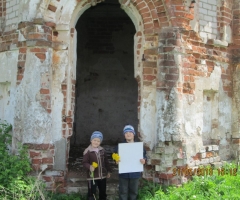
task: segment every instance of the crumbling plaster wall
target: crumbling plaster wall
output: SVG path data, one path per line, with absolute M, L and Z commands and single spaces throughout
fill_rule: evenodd
M 0 119 L 5 120 L 12 125 L 14 121 L 15 105 L 15 98 L 14 94 L 16 93 L 16 84 L 17 70 L 15 66 L 17 65 L 18 51 L 12 51 L 10 52 L 4 52 L 0 53 L 1 67 L 0 80 L 0 84 L 1 86 L 8 85 L 7 90 L 9 91 L 5 94 L 8 96 L 1 96 L 1 100 L 4 99 L 4 102 L 1 104 L 3 113 L 0 113 Z
M 15 95 L 16 99 L 15 112 L 16 110 L 15 118 L 14 129 L 15 136 L 18 140 L 24 143 L 44 143 L 48 142 L 52 143 L 51 117 L 41 105 L 40 102 L 40 93 L 41 85 L 47 83 L 42 81 L 42 75 L 50 71 L 50 63 L 43 63 L 33 54 L 29 52 L 27 55 L 24 76 L 21 83 L 18 87 Z M 45 55 L 51 57 L 50 52 Z M 51 61 L 51 59 L 47 58 L 47 61 Z

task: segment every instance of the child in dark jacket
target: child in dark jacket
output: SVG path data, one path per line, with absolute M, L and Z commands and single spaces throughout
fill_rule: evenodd
M 137 198 L 138 190 L 139 180 L 142 175 L 142 173 L 140 172 L 132 172 L 130 173 L 120 173 L 119 176 L 119 200 L 136 200 Z M 124 138 L 125 136 L 125 141 L 123 142 L 128 143 L 135 142 L 134 138 L 135 134 L 135 132 L 133 126 L 129 125 L 126 125 L 123 130 Z M 145 164 L 146 160 L 146 152 L 143 148 L 143 157 L 144 158 L 140 159 L 141 164 Z M 118 147 L 116 147 L 114 151 L 116 153 L 118 153 Z M 117 165 L 120 162 L 116 162 Z M 120 155 L 120 159 L 121 161 L 121 157 Z
M 107 196 L 106 191 L 106 178 L 109 178 L 111 170 L 110 167 L 107 157 L 106 153 L 102 147 L 100 145 L 103 139 L 103 136 L 101 132 L 97 131 L 96 131 L 92 133 L 91 140 L 90 138 L 91 144 L 85 150 L 83 154 L 83 165 L 88 171 L 87 170 L 88 190 L 88 199 L 96 199 L 96 186 L 98 186 L 99 194 L 99 200 L 106 200 Z

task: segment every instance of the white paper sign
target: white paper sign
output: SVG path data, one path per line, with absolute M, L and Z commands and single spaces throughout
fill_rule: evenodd
M 143 142 L 136 142 L 132 143 L 122 143 L 118 145 L 118 151 L 120 157 L 119 168 L 119 173 L 141 172 L 143 171 L 143 164 L 141 164 L 140 159 L 143 159 Z

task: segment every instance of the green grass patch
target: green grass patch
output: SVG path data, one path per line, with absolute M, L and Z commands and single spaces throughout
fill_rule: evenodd
M 181 186 L 180 187 L 172 186 L 165 188 L 150 182 L 146 181 L 144 182 L 143 187 L 140 188 L 139 193 L 139 200 L 183 200 L 216 200 L 214 199 L 223 200 L 240 200 L 240 177 L 239 179 L 240 173 L 238 169 L 235 175 L 233 172 L 238 168 L 235 164 L 225 164 L 221 170 L 217 169 L 213 169 L 213 174 L 209 175 L 201 176 L 193 176 L 191 181 L 189 181 Z M 227 170 L 230 173 L 226 174 Z

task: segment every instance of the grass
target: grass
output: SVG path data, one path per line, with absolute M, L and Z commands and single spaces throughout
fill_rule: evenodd
M 139 191 L 139 200 L 159 200 L 157 199 L 166 200 L 192 200 L 190 199 L 199 200 L 216 200 L 214 199 L 223 200 L 240 200 L 240 177 L 239 179 L 240 174 L 239 169 L 236 174 L 230 173 L 229 174 L 223 173 L 223 170 L 221 171 L 214 169 L 213 174 L 209 175 L 203 175 L 193 176 L 191 181 L 188 182 L 179 187 L 173 186 L 168 187 L 164 188 L 151 182 L 145 182 L 143 187 Z M 237 166 L 233 164 L 225 164 L 223 168 L 224 172 L 232 170 L 237 168 Z

